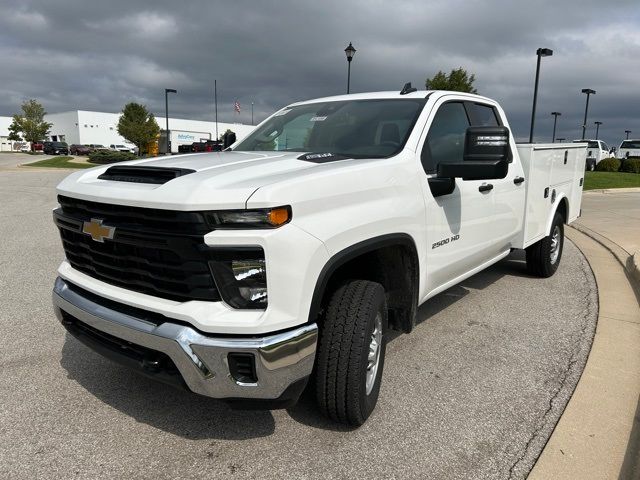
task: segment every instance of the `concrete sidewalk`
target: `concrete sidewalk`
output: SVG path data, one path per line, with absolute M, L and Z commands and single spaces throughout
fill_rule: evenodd
M 629 189 L 605 190 L 598 192 L 589 191 L 583 194 L 582 207 L 582 216 L 572 225 L 582 232 L 606 245 L 622 261 L 629 272 L 640 282 L 640 188 Z M 615 245 L 607 245 L 608 241 L 602 242 L 603 238 Z
M 640 191 L 613 193 L 585 193 L 583 199 L 583 215 L 575 224 L 575 229 L 567 228 L 567 235 L 588 259 L 598 284 L 599 304 L 598 324 L 591 351 L 584 371 L 573 395 L 544 450 L 530 474 L 529 479 L 640 479 L 640 292 L 639 271 L 632 255 L 640 249 Z

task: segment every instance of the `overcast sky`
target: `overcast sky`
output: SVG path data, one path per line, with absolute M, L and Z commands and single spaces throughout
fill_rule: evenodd
M 377 1 L 328 0 L 309 2 L 298 0 L 267 1 L 158 0 L 143 2 L 112 0 L 101 2 L 86 0 L 0 0 L 0 116 L 16 113 L 24 99 L 37 98 L 50 113 L 77 109 L 117 112 L 130 100 L 144 103 L 159 116 L 164 116 L 164 88 L 176 88 L 179 94 L 170 96 L 170 115 L 183 118 L 213 119 L 213 81 L 218 80 L 218 120 L 251 122 L 251 102 L 255 103 L 256 122 L 284 105 L 298 100 L 345 93 L 347 64 L 343 50 L 351 40 L 357 51 L 352 64 L 351 91 L 399 90 L 407 80 L 422 89 L 426 77 L 461 66 L 476 74 L 477 92 L 499 100 L 505 109 L 517 138 L 528 138 L 537 47 L 553 48 L 554 56 L 543 59 L 536 125 L 536 140 L 550 141 L 553 123 L 550 111 L 560 111 L 557 137 L 580 138 L 585 101 L 581 88 L 591 88 L 598 92 L 590 101 L 588 138 L 595 136 L 594 120 L 603 121 L 599 137 L 616 146 L 627 128 L 640 138 L 640 2 L 636 0 L 525 0 L 429 0 Z M 237 99 L 243 108 L 240 115 L 233 113 L 233 102 Z

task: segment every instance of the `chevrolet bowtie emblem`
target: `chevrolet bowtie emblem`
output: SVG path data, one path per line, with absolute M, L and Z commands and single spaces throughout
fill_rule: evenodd
M 83 224 L 82 232 L 86 234 L 91 236 L 94 241 L 103 242 L 105 238 L 108 239 L 112 239 L 114 235 L 115 231 L 115 227 L 106 226 L 102 224 L 103 220 L 101 219 L 94 219 L 92 218 L 90 222 L 85 221 Z

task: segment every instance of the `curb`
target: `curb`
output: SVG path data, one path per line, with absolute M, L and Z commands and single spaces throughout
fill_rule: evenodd
M 640 288 L 640 251 L 631 254 L 622 247 L 599 233 L 589 228 L 574 222 L 570 227 L 584 234 L 600 244 L 612 254 L 625 270 L 637 288 Z
M 640 251 L 636 251 L 630 258 L 629 265 L 630 263 L 630 274 L 640 286 Z

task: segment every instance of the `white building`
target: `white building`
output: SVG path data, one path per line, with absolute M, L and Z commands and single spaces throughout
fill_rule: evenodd
M 99 144 L 107 146 L 114 144 L 130 144 L 117 133 L 117 125 L 121 113 L 111 113 L 76 110 L 46 115 L 44 120 L 53 124 L 47 139 L 54 141 L 64 141 L 70 144 Z M 216 122 L 173 118 L 169 117 L 169 127 L 171 134 L 172 151 L 177 152 L 180 144 L 190 144 L 195 141 L 216 139 Z M 220 137 L 228 128 L 235 133 L 238 140 L 249 134 L 255 127 L 250 125 L 218 122 L 217 131 Z M 11 150 L 12 144 L 7 140 L 8 128 L 12 121 L 12 117 L 0 117 L 0 150 Z M 163 131 L 165 126 L 165 118 L 156 117 L 157 121 Z

